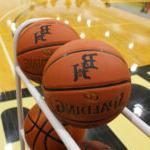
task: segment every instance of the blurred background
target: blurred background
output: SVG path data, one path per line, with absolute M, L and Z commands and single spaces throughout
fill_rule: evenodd
M 0 122 L 0 146 L 2 150 L 15 150 L 20 149 L 19 144 L 16 105 L 16 96 L 15 92 L 16 87 L 14 69 L 13 38 L 15 31 L 20 24 L 26 20 L 32 18 L 47 17 L 63 21 L 67 24 L 71 25 L 78 33 L 82 39 L 94 39 L 101 40 L 115 47 L 122 55 L 127 62 L 132 75 L 132 82 L 133 88 L 129 103 L 127 107 L 130 110 L 148 125 L 150 125 L 150 0 L 5 0 L 0 0 L 0 113 L 1 117 Z M 150 139 L 121 113 L 119 116 L 107 125 L 99 128 L 89 129 L 87 132 L 87 139 L 99 140 L 111 146 L 117 150 L 150 150 Z M 24 84 L 22 86 L 24 113 L 26 114 L 35 102 L 29 93 Z M 40 85 L 33 83 L 37 88 L 40 92 Z

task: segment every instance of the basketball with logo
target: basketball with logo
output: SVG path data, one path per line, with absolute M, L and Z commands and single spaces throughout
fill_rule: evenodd
M 81 149 L 82 150 L 113 150 L 111 147 L 99 141 L 81 141 L 79 144 L 79 145 Z
M 31 109 L 25 119 L 24 122 L 25 138 L 27 143 L 32 150 L 66 150 L 66 147 L 61 140 L 55 131 L 52 126 L 47 119 L 44 114 L 38 106 L 36 103 Z M 64 125 L 64 126 L 69 133 L 76 142 L 78 142 L 82 140 L 84 140 L 85 133 L 85 129 L 76 128 L 69 125 Z
M 42 82 L 43 86 L 43 90 L 46 102 L 51 109 L 62 122 L 72 124 L 70 125 L 86 128 L 95 127 L 106 124 L 118 116 L 127 104 L 131 91 L 131 79 L 129 70 L 126 62 L 117 50 L 111 46 L 101 41 L 93 40 L 75 40 L 66 44 L 58 49 L 48 61 L 44 69 Z
M 51 19 L 46 19 L 44 20 L 36 21 L 30 24 L 23 29 L 20 34 L 18 38 L 17 45 L 17 59 L 19 64 L 21 68 L 27 76 L 30 79 L 38 83 L 41 83 L 41 80 L 44 67 L 47 61 L 51 56 L 56 49 L 68 42 L 79 38 L 78 34 L 68 25 L 60 21 L 55 20 Z

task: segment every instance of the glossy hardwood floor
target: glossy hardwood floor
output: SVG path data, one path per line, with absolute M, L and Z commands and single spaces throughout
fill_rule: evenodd
M 150 20 L 113 7 L 106 8 L 103 3 L 98 0 L 63 0 L 59 1 L 55 0 L 41 0 L 29 2 L 28 0 L 24 1 L 14 0 L 9 3 L 0 0 L 0 25 L 0 61 L 1 59 L 0 68 L 0 112 L 1 116 L 0 125 L 0 147 L 5 150 L 12 149 L 20 149 L 19 146 L 17 126 L 16 112 L 15 83 L 15 77 L 13 67 L 14 58 L 13 53 L 13 35 L 14 31 L 21 23 L 30 18 L 45 17 L 56 18 L 54 19 L 62 20 L 69 24 L 77 31 L 81 38 L 94 39 L 105 41 L 117 49 L 123 56 L 127 62 L 131 70 L 137 67 L 137 71 L 134 72 L 132 76 L 132 82 L 134 90 L 129 103 L 128 108 L 136 114 L 135 107 L 138 104 L 142 105 L 142 110 L 143 114 L 138 116 L 150 125 L 149 117 L 150 115 L 149 111 L 150 105 L 149 101 L 148 101 L 150 93 L 150 31 Z M 117 118 L 104 127 L 88 130 L 87 137 L 89 139 L 95 139 L 100 140 L 110 145 L 117 150 L 129 149 L 130 150 L 149 150 L 150 144 L 150 139 L 126 118 L 121 114 Z M 30 97 L 26 89 L 24 89 L 23 92 L 25 112 L 32 107 L 35 102 L 32 97 Z M 39 85 L 35 84 L 33 85 L 37 86 Z M 25 88 L 25 85 L 22 86 Z

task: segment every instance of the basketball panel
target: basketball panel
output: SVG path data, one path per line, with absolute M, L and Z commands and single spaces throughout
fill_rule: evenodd
M 20 54 L 22 55 L 17 56 L 18 61 L 20 66 L 24 71 L 29 73 L 32 74 L 34 73 L 34 75 L 41 75 L 41 74 L 43 71 L 45 65 L 48 60 L 54 52 L 59 46 L 55 46 L 51 47 L 44 47 L 39 49 L 35 49 L 31 51 Z
M 25 132 L 28 132 L 34 128 L 36 123 L 38 122 L 40 118 L 41 112 L 38 106 L 36 105 L 34 105 L 31 110 L 30 110 L 25 118 L 24 123 Z M 29 114 L 34 114 L 34 118 L 33 119 L 32 115 Z
M 42 81 L 45 88 L 54 90 L 66 88 L 77 88 L 95 86 L 108 85 L 110 84 L 123 82 L 130 81 L 130 73 L 126 64 L 120 59 L 113 55 L 103 52 L 98 52 L 94 50 L 88 51 L 84 51 L 83 49 L 83 51 L 75 53 L 73 53 L 69 55 L 65 55 L 61 58 L 49 65 L 46 71 L 44 71 L 43 76 L 43 81 Z
M 50 43 L 57 43 L 62 42 L 66 43 L 68 41 L 75 40 L 73 39 L 78 39 L 79 37 L 75 31 L 72 28 L 60 21 L 54 20 L 44 20 L 46 21 L 41 21 L 33 23 L 29 26 L 28 27 L 22 34 L 21 32 L 19 39 L 18 37 L 17 48 L 17 52 L 19 53 L 24 51 L 28 49 L 30 49 L 29 50 L 39 46 L 39 47 L 42 45 L 46 45 Z M 28 44 L 23 44 L 26 43 Z
M 103 42 L 104 41 L 93 40 L 83 39 L 85 40 L 79 39 L 75 40 L 74 40 L 67 43 L 61 47 L 56 51 L 58 52 L 54 54 L 51 58 L 51 60 L 49 60 L 45 68 L 46 71 L 47 69 L 47 67 L 54 61 L 60 58 L 61 57 L 66 56 L 70 53 L 75 53 L 76 51 L 89 50 L 97 50 L 102 52 L 106 52 L 107 53 L 112 54 L 118 57 L 123 60 L 125 64 L 126 63 L 118 51 L 110 45 Z
M 69 123 L 72 125 L 79 126 L 77 127 L 92 126 L 89 124 L 95 124 L 95 126 L 103 124 L 108 122 L 116 117 L 123 109 L 127 104 L 131 91 L 131 85 L 130 83 L 127 83 L 123 84 L 109 87 L 101 88 L 90 89 L 80 90 L 58 91 L 53 91 L 51 92 L 44 90 L 45 99 L 49 107 L 50 107 L 60 120 L 64 121 L 64 123 Z

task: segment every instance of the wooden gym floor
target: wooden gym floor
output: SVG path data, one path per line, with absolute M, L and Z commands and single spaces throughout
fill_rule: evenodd
M 135 113 L 148 124 L 150 125 L 150 100 L 149 102 L 150 94 L 150 20 L 139 16 L 137 16 L 125 11 L 111 7 L 107 8 L 100 0 L 63 0 L 59 1 L 55 0 L 35 0 L 31 2 L 28 0 L 10 0 L 4 1 L 0 0 L 0 69 L 0 113 L 1 117 L 0 124 L 0 149 L 7 150 L 20 149 L 19 145 L 17 127 L 16 109 L 15 88 L 15 76 L 13 66 L 13 34 L 18 25 L 27 19 L 38 17 L 48 17 L 63 20 L 71 25 L 80 34 L 81 38 L 96 39 L 105 41 L 118 49 L 128 63 L 129 67 L 133 70 L 137 67 L 137 71 L 132 74 L 132 78 L 133 90 L 128 107 L 131 110 Z M 95 139 L 100 140 L 110 145 L 117 150 L 150 150 L 150 139 L 130 122 L 127 118 L 120 114 L 118 117 L 106 126 L 99 128 L 88 130 L 87 137 L 89 139 Z M 35 102 L 23 85 L 23 104 L 25 108 L 25 114 L 32 107 Z M 35 84 L 35 86 L 39 86 Z

